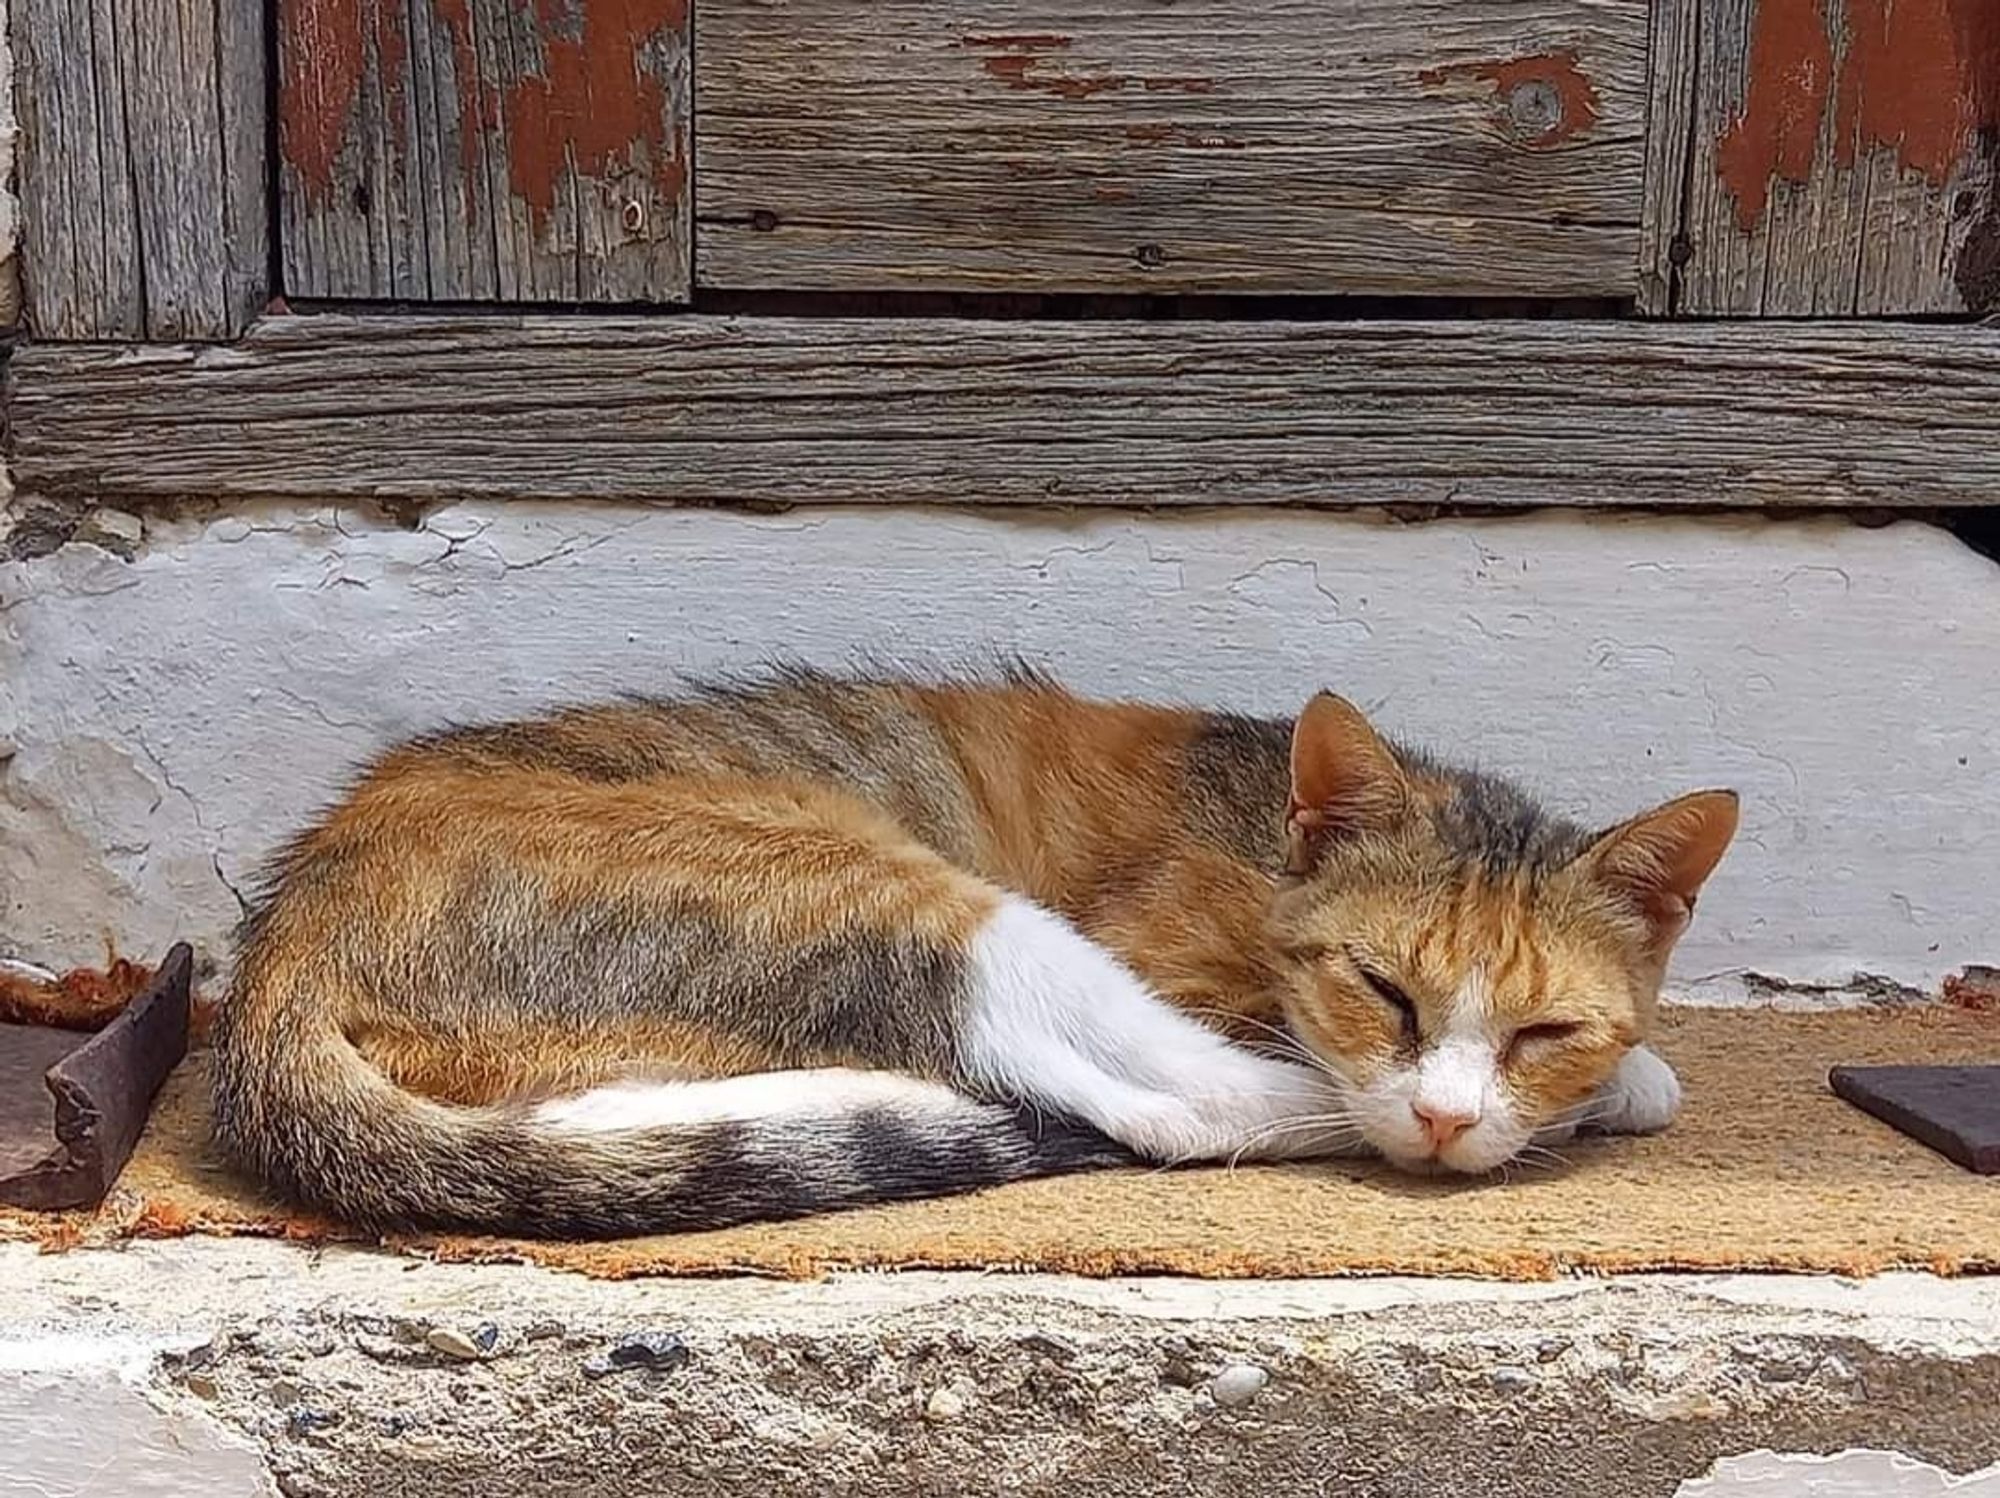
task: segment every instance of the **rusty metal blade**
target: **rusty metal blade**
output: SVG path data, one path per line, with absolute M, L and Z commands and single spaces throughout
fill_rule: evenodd
M 0 1203 L 42 1211 L 93 1206 L 108 1193 L 142 1132 L 160 1085 L 186 1053 L 191 1000 L 192 953 L 185 943 L 172 947 L 145 990 L 109 1025 L 92 1035 L 25 1025 L 0 1025 Z

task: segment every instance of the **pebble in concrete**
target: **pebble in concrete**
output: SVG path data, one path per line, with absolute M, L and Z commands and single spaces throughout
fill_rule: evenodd
M 144 528 L 140 516 L 126 511 L 107 508 L 95 508 L 88 512 L 79 522 L 71 539 L 96 545 L 128 561 L 135 559 L 144 542 Z
M 967 1405 L 964 1397 L 949 1387 L 941 1387 L 932 1393 L 925 1406 L 925 1418 L 934 1423 L 942 1423 L 957 1419 L 964 1414 Z
M 666 1373 L 674 1371 L 689 1361 L 691 1353 L 679 1337 L 673 1333 L 647 1332 L 624 1337 L 606 1353 L 595 1355 L 585 1362 L 582 1370 L 586 1377 L 599 1378 L 615 1372 L 635 1369 Z
M 1237 1408 L 1247 1405 L 1257 1397 L 1269 1382 L 1269 1375 L 1263 1368 L 1248 1364 L 1232 1364 L 1221 1371 L 1209 1382 L 1208 1391 L 1217 1405 L 1227 1408 Z
M 425 1338 L 426 1346 L 443 1356 L 463 1361 L 477 1361 L 482 1355 L 481 1349 L 472 1337 L 450 1327 L 438 1327 L 430 1329 Z
M 338 1417 L 328 1411 L 306 1406 L 300 1406 L 290 1411 L 287 1417 L 286 1426 L 287 1433 L 294 1438 L 306 1437 L 315 1431 L 338 1423 Z
M 1533 1387 L 1536 1381 L 1534 1375 L 1524 1368 L 1511 1365 L 1502 1365 L 1491 1370 L 1488 1377 L 1491 1385 L 1496 1391 L 1507 1394 L 1519 1393 Z

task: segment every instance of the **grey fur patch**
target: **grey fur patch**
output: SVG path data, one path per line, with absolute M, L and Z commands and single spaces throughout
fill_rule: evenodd
M 1184 803 L 1192 827 L 1203 837 L 1271 874 L 1282 864 L 1284 819 L 1289 797 L 1291 723 L 1232 714 L 1210 714 L 1189 744 L 1185 757 Z
M 636 1020 L 670 1020 L 750 1041 L 785 1068 L 848 1062 L 940 1078 L 949 1077 L 956 1052 L 952 1041 L 970 982 L 963 957 L 952 949 L 864 930 L 831 930 L 802 945 L 754 939 L 723 914 L 690 902 L 671 905 L 610 898 L 558 902 L 516 871 L 496 866 L 459 888 L 400 952 L 379 952 L 364 982 L 394 984 L 393 1003 L 427 1025 L 474 1035 L 530 1016 L 578 1033 L 618 1030 Z
M 1282 822 L 1289 795 L 1292 721 L 1213 713 L 1191 743 L 1186 762 L 1188 811 L 1193 826 L 1220 846 L 1270 872 L 1281 863 Z M 1448 855 L 1498 877 L 1526 872 L 1531 878 L 1565 866 L 1588 847 L 1594 835 L 1542 806 L 1521 787 L 1499 776 L 1452 764 L 1427 751 L 1392 742 L 1389 746 L 1406 769 L 1450 786 L 1450 794 L 1430 812 L 1433 826 Z
M 1531 877 L 1553 872 L 1568 864 L 1588 847 L 1593 836 L 1575 823 L 1548 810 L 1516 784 L 1493 774 L 1450 765 L 1427 753 L 1395 745 L 1396 754 L 1409 768 L 1440 778 L 1452 787 L 1450 796 L 1432 812 L 1432 822 L 1449 854 L 1499 876 L 1524 873 Z

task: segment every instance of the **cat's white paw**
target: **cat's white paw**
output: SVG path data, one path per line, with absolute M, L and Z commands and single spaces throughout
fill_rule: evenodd
M 1628 1051 L 1585 1115 L 1590 1133 L 1637 1135 L 1654 1133 L 1665 1129 L 1675 1119 L 1682 1103 L 1682 1085 L 1671 1067 L 1649 1049 L 1641 1045 Z

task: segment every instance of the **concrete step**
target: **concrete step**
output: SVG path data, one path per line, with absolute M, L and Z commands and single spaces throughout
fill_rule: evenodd
M 1536 1284 L 1404 1279 L 1234 1282 L 911 1273 L 796 1283 L 751 1280 L 604 1282 L 523 1267 L 428 1264 L 361 1250 L 314 1252 L 271 1242 L 196 1240 L 54 1255 L 0 1246 L 0 1493 L 72 1498 L 85 1494 L 231 1495 L 720 1495 L 974 1495 L 1305 1494 L 1761 1498 L 1791 1495 L 1994 1498 L 2000 1469 L 1973 1475 L 2000 1457 L 2000 1279 L 1641 1276 Z

